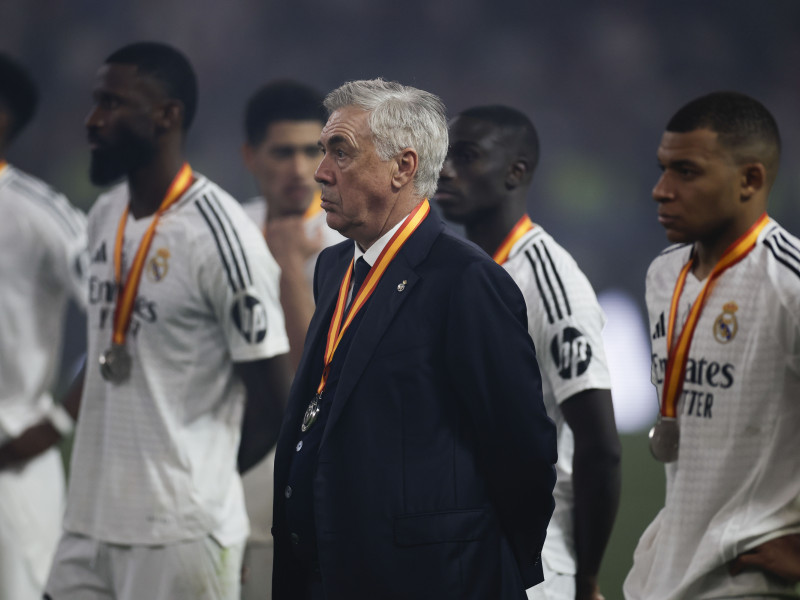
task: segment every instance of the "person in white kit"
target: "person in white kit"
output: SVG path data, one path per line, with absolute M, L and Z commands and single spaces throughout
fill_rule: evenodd
M 717 92 L 695 99 L 679 110 L 667 124 L 657 154 L 662 173 L 652 192 L 658 206 L 658 218 L 673 245 L 657 256 L 647 272 L 646 293 L 652 340 L 652 379 L 661 401 L 661 415 L 650 437 L 653 456 L 666 462 L 666 504 L 640 538 L 624 588 L 625 598 L 639 600 L 800 597 L 796 584 L 800 579 L 800 322 L 800 241 L 766 215 L 768 196 L 778 172 L 781 145 L 777 124 L 767 109 L 756 100 L 736 92 Z
M 524 294 L 527 306 L 529 331 L 537 351 L 546 411 L 557 425 L 558 443 L 557 483 L 553 494 L 557 504 L 549 525 L 542 554 L 545 582 L 527 591 L 529 599 L 599 599 L 597 573 L 615 519 L 620 493 L 620 445 L 615 425 L 608 370 L 601 335 L 605 319 L 591 285 L 568 252 L 526 214 L 526 197 L 539 156 L 538 134 L 530 120 L 516 109 L 499 105 L 474 107 L 460 113 L 449 124 L 450 143 L 447 158 L 441 171 L 435 200 L 447 219 L 464 225 L 467 238 L 479 245 L 507 270 Z
M 89 254 L 88 359 L 74 449 L 64 528 L 46 589 L 51 600 L 122 600 L 239 599 L 241 554 L 249 528 L 239 474 L 261 460 L 276 439 L 287 388 L 285 359 L 288 345 L 278 298 L 279 271 L 258 230 L 231 197 L 184 162 L 183 143 L 195 112 L 197 83 L 191 65 L 181 53 L 167 45 L 148 42 L 128 45 L 110 55 L 99 71 L 86 124 L 92 152 L 91 180 L 99 186 L 127 178 L 98 199 L 89 214 L 88 239 Z
M 50 390 L 58 368 L 66 307 L 70 297 L 85 308 L 86 229 L 85 216 L 69 204 L 66 198 L 41 181 L 5 162 L 9 147 L 34 116 L 39 95 L 28 71 L 8 56 L 0 54 L 0 282 L 0 469 L 0 600 L 40 600 L 50 564 L 60 534 L 64 499 L 64 476 L 60 454 L 53 445 L 73 428 L 72 418 L 61 405 L 54 403 Z
M 321 209 L 319 184 L 314 180 L 314 173 L 322 157 L 317 141 L 327 117 L 321 94 L 308 86 L 289 80 L 280 80 L 263 85 L 247 101 L 244 118 L 245 140 L 242 150 L 245 165 L 254 176 L 260 195 L 243 202 L 244 210 L 262 230 L 272 254 L 281 268 L 280 295 L 290 345 L 291 369 L 293 374 L 301 355 L 306 332 L 315 308 L 312 289 L 313 274 L 318 254 L 322 249 L 344 240 L 343 236 L 326 225 L 325 212 Z M 242 591 L 243 600 L 265 600 L 271 597 L 273 542 L 272 533 L 274 447 L 267 457 L 243 477 L 244 492 L 251 529 L 244 555 L 245 575 Z

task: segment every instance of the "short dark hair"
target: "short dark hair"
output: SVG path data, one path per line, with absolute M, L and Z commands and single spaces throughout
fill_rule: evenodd
M 166 44 L 155 42 L 138 42 L 122 47 L 107 57 L 105 64 L 123 64 L 134 65 L 140 73 L 148 75 L 160 83 L 167 97 L 178 100 L 183 104 L 184 110 L 182 126 L 183 131 L 188 131 L 196 112 L 198 91 L 196 75 L 189 61 L 180 51 Z
M 532 174 L 538 164 L 540 149 L 538 134 L 532 122 L 525 114 L 518 110 L 504 105 L 485 105 L 467 109 L 459 113 L 458 117 L 472 118 L 491 123 L 496 126 L 511 131 L 517 138 L 519 142 L 519 150 L 529 162 L 529 173 Z
M 38 103 L 38 93 L 37 88 L 27 69 L 6 55 L 0 53 L 0 107 L 8 112 L 12 118 L 6 141 L 11 141 L 21 132 L 34 116 Z
M 781 143 L 778 127 L 774 117 L 762 103 L 742 93 L 730 91 L 722 91 L 708 94 L 691 101 L 680 109 L 668 122 L 666 132 L 686 133 L 700 129 L 708 129 L 716 133 L 721 144 L 732 151 L 741 161 L 754 160 L 762 162 L 767 169 L 770 180 L 774 180 L 780 159 Z
M 271 123 L 282 120 L 297 121 L 318 121 L 323 125 L 327 120 L 327 112 L 323 105 L 323 96 L 316 90 L 303 84 L 289 80 L 280 80 L 265 84 L 252 95 L 246 105 L 244 119 L 244 127 L 247 143 L 255 147 L 264 141 L 268 127 Z

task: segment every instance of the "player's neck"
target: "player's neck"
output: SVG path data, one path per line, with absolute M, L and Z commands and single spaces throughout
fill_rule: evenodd
M 694 246 L 694 264 L 691 271 L 698 279 L 703 280 L 709 275 L 731 245 L 748 232 L 764 212 L 764 207 L 754 205 L 753 210 L 743 214 L 724 231 L 710 239 L 695 241 Z
M 130 172 L 128 176 L 128 181 L 130 192 L 130 211 L 135 220 L 155 214 L 161 204 L 172 182 L 183 164 L 185 159 L 180 154 L 175 154 L 168 157 L 158 157 L 150 163 L 137 168 Z
M 484 213 L 479 217 L 465 224 L 465 232 L 468 239 L 475 243 L 491 256 L 494 254 L 516 224 L 525 213 L 525 205 L 512 202 L 507 202 L 491 213 Z

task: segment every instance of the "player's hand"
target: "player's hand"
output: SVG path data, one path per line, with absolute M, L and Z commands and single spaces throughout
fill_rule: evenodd
M 19 465 L 44 452 L 57 443 L 61 437 L 59 433 L 49 422 L 45 420 L 27 429 L 17 437 L 0 446 L 0 470 L 11 468 Z
M 310 258 L 321 251 L 323 243 L 321 231 L 314 238 L 310 238 L 306 235 L 303 215 L 290 215 L 276 218 L 268 218 L 266 224 L 266 240 L 270 251 L 281 267 L 288 262 L 297 261 L 303 264 Z
M 732 575 L 736 575 L 748 568 L 753 568 L 773 574 L 791 582 L 800 582 L 800 534 L 794 534 L 775 538 L 749 551 L 742 554 L 729 564 L 729 571 Z
M 604 596 L 600 593 L 599 588 L 594 577 L 585 579 L 579 576 L 576 576 L 576 594 L 575 596 L 576 600 L 605 600 Z

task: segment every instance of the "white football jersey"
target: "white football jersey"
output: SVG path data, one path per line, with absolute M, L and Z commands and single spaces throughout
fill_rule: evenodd
M 86 301 L 86 220 L 84 215 L 70 205 L 66 198 L 39 180 L 24 173 L 8 164 L 0 172 L 0 327 L 0 444 L 43 418 L 53 401 L 49 390 L 59 363 L 66 305 L 70 295 L 83 307 Z
M 115 544 L 163 544 L 212 534 L 224 545 L 243 541 L 248 531 L 240 478 L 235 469 L 246 390 L 234 371 L 234 363 L 263 359 L 289 351 L 278 295 L 279 270 L 260 233 L 235 200 L 210 181 L 195 172 L 196 182 L 162 215 L 146 259 L 126 343 L 133 360 L 130 379 L 120 385 L 104 381 L 99 373 L 98 356 L 110 346 L 116 297 L 113 260 L 117 224 L 128 201 L 128 185 L 121 184 L 99 198 L 89 215 L 89 246 L 88 353 L 86 378 L 73 455 L 65 529 Z M 123 248 L 123 282 L 151 217 L 138 220 L 128 217 Z
M 520 288 L 526 301 L 529 333 L 533 340 L 542 377 L 543 400 L 548 414 L 557 426 L 558 442 L 557 482 L 553 493 L 556 504 L 547 532 L 542 558 L 550 570 L 566 574 L 576 574 L 573 521 L 574 497 L 572 482 L 572 464 L 574 449 L 574 439 L 559 407 L 560 403 L 580 392 L 591 389 L 610 389 L 610 379 L 602 339 L 605 318 L 590 283 L 570 254 L 538 224 L 515 244 L 503 266 Z
M 719 277 L 699 318 L 690 347 L 682 393 L 677 409 L 680 430 L 679 459 L 666 465 L 666 504 L 643 534 L 634 555 L 634 565 L 624 584 L 625 598 L 650 600 L 724 598 L 798 597 L 794 587 L 752 569 L 731 577 L 726 565 L 738 555 L 774 537 L 800 532 L 800 345 L 800 241 L 772 220 L 760 235 L 753 250 Z M 654 260 L 648 271 L 646 293 L 652 342 L 652 379 L 661 397 L 667 356 L 667 329 L 671 298 L 680 270 L 690 258 L 691 245 L 672 246 Z M 689 309 L 704 284 L 690 273 L 680 301 L 674 336 L 678 336 Z
M 249 540 L 263 544 L 272 544 L 271 526 L 273 517 L 273 488 L 274 448 L 267 457 L 243 476 L 244 491 L 251 530 Z M 305 219 L 305 233 L 311 239 L 321 239 L 323 249 L 345 240 L 344 236 L 327 226 L 325 211 L 320 209 Z M 256 225 L 263 229 L 267 214 L 267 204 L 264 197 L 258 196 L 249 199 L 243 203 L 243 208 Z M 309 286 L 313 286 L 313 277 L 318 255 L 317 253 L 306 261 L 305 272 Z

